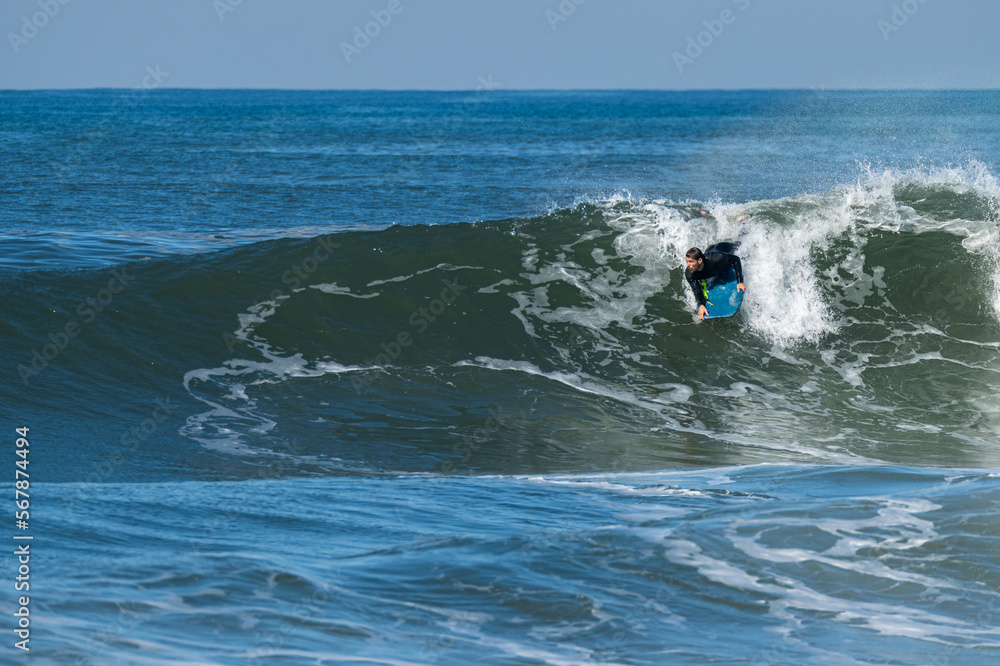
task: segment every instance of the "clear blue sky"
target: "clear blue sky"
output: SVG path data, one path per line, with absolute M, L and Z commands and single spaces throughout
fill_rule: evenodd
M 869 88 L 1000 88 L 1000 2 L 994 0 L 195 0 L 1 0 L 0 89 L 18 89 L 158 86 L 190 88 L 390 89 L 614 89 Z

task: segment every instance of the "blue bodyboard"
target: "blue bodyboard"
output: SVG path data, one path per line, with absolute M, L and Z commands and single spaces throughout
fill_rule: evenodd
M 735 270 L 731 266 L 727 272 L 703 281 L 703 287 L 707 302 L 706 307 L 708 313 L 705 319 L 730 317 L 737 313 L 742 303 L 743 293 L 737 290 L 737 279 Z

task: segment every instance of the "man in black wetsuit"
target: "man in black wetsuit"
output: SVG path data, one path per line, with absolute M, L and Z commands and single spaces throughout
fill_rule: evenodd
M 732 253 L 736 248 L 730 243 L 719 243 L 708 248 L 704 254 L 696 246 L 686 252 L 686 262 L 685 277 L 691 287 L 698 305 L 698 315 L 701 320 L 708 314 L 706 306 L 706 297 L 703 288 L 702 281 L 724 273 L 732 266 L 735 271 L 737 279 L 737 290 L 744 293 L 746 289 L 743 281 L 742 266 L 739 257 Z

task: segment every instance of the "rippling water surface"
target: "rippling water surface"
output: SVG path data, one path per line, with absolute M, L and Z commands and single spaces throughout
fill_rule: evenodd
M 4 423 L 31 434 L 32 656 L 42 663 L 801 663 L 986 664 L 1000 656 L 1000 521 L 1000 195 L 996 93 L 339 93 L 168 91 L 0 92 L 0 223 Z M 738 242 L 748 288 L 741 312 L 732 319 L 698 324 L 682 271 L 684 251 L 721 240 Z M 15 557 L 0 563 L 13 581 Z

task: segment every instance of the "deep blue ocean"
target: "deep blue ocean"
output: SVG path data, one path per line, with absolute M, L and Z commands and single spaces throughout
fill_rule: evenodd
M 95 90 L 0 93 L 0 396 L 6 505 L 0 662 L 51 664 L 995 664 L 1000 654 L 1000 92 L 360 92 Z M 737 317 L 700 323 L 683 272 L 684 252 L 720 241 L 738 242 L 748 291 Z

